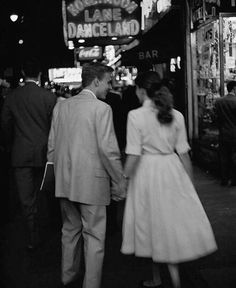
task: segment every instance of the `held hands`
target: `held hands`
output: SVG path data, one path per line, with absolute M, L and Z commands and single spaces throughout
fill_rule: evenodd
M 111 189 L 113 190 L 112 193 L 112 200 L 116 201 L 120 201 L 125 199 L 126 198 L 128 183 L 128 178 L 123 175 L 122 176 L 120 179 L 120 180 L 116 186 L 116 189 Z

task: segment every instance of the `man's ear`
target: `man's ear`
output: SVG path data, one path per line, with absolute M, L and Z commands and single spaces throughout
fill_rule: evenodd
M 98 87 L 100 83 L 99 79 L 97 77 L 96 79 L 95 77 L 94 82 L 95 87 Z

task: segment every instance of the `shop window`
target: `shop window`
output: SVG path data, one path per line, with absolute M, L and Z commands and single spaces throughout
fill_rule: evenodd
M 196 31 L 196 62 L 195 67 L 196 71 L 196 94 L 198 105 L 198 124 L 199 138 L 207 142 L 211 145 L 216 145 L 217 140 L 215 139 L 218 133 L 215 121 L 214 112 L 214 105 L 215 101 L 220 95 L 220 69 L 219 34 L 219 21 L 217 20 L 203 27 Z

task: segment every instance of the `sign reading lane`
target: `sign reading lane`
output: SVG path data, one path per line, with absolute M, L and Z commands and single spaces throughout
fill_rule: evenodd
M 140 8 L 138 4 L 139 0 L 73 0 L 75 1 L 64 0 L 63 10 L 64 20 L 64 31 L 66 34 L 67 41 L 71 40 L 88 39 L 104 37 L 121 37 L 134 36 L 140 33 Z

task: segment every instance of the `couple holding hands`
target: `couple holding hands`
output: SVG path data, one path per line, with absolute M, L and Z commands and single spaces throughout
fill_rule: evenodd
M 135 81 L 136 87 L 136 93 L 143 107 L 129 112 L 127 126 L 126 162 L 123 169 L 120 160 L 120 153 L 114 131 L 111 107 L 98 99 L 104 99 L 111 86 L 112 68 L 99 63 L 90 63 L 83 66 L 82 75 L 82 85 L 84 89 L 77 95 L 64 101 L 57 103 L 54 109 L 48 144 L 48 161 L 54 163 L 56 186 L 56 197 L 60 198 L 62 221 L 62 287 L 72 287 L 73 283 L 81 273 L 81 262 L 83 254 L 85 272 L 83 276 L 83 288 L 101 288 L 101 283 L 106 227 L 106 205 L 109 205 L 111 196 L 116 201 L 124 199 L 127 195 L 123 223 L 123 238 L 121 252 L 125 254 L 134 254 L 140 257 L 150 257 L 153 261 L 153 280 L 142 283 L 144 287 L 158 287 L 162 286 L 157 262 L 167 263 L 174 288 L 181 286 L 177 263 L 195 259 L 214 252 L 217 248 L 211 226 L 192 183 L 191 163 L 188 154 L 190 148 L 187 141 L 184 119 L 183 115 L 173 108 L 172 96 L 167 87 L 162 84 L 157 73 L 150 71 L 138 75 Z M 109 188 L 112 181 L 114 189 Z

